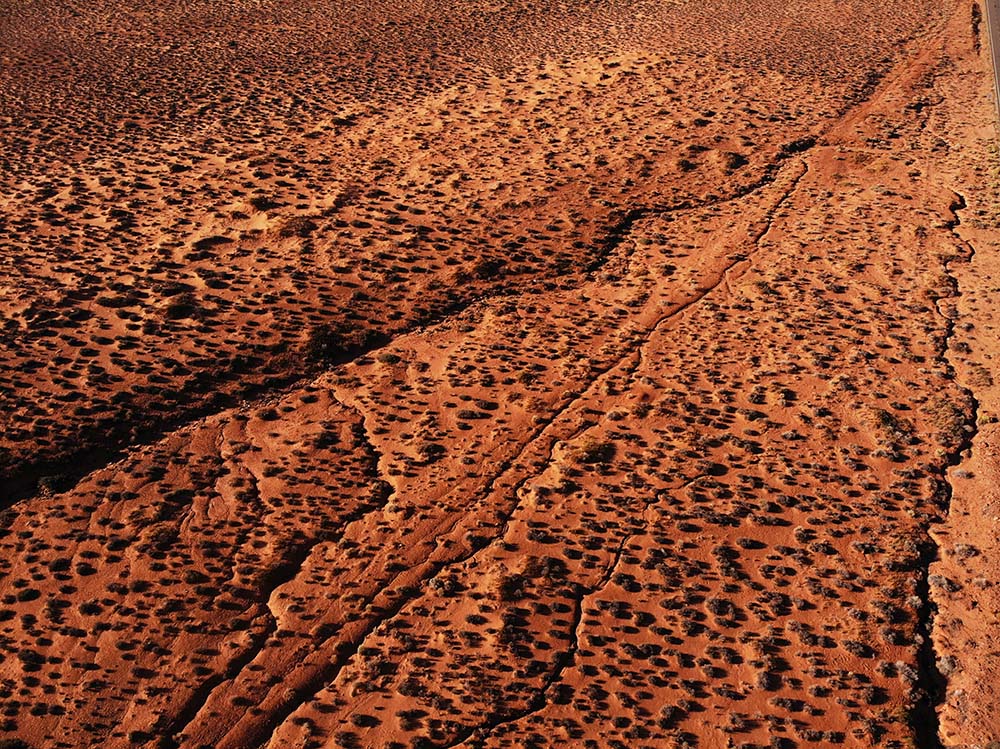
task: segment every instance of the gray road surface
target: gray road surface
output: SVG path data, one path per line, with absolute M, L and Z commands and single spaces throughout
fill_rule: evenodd
M 992 64 L 994 79 L 994 92 L 998 115 L 1000 115 L 1000 0 L 984 0 L 986 32 L 989 39 L 988 43 Z

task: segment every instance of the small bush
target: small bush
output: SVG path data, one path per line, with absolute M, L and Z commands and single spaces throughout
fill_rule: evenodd
M 606 441 L 601 441 L 591 438 L 589 438 L 580 445 L 578 456 L 579 461 L 588 464 L 607 464 L 614 458 L 616 451 L 614 443 Z
M 0 749 L 31 749 L 30 745 L 22 739 L 16 738 L 0 738 Z

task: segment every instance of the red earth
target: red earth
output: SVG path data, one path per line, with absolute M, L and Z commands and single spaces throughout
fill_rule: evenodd
M 0 472 L 6 490 L 0 536 L 0 748 L 479 747 L 995 747 L 997 741 L 1000 387 L 997 383 L 1000 189 L 992 81 L 979 5 L 964 0 L 751 2 L 320 2 L 56 3 L 38 0 L 0 18 L 2 306 Z

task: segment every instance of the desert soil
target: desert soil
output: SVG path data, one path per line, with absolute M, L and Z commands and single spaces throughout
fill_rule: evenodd
M 1000 377 L 999 373 L 1000 177 L 990 52 L 979 3 L 743 0 L 316 2 L 17 3 L 0 21 L 0 336 L 0 480 L 0 735 L 8 748 L 538 747 L 989 747 L 999 741 Z

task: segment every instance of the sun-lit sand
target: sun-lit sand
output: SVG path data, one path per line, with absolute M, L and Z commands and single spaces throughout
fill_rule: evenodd
M 29 5 L 0 22 L 2 307 L 0 468 L 6 505 L 0 538 L 0 748 L 413 747 L 985 747 L 1000 739 L 996 578 L 1000 388 L 994 381 L 1000 196 L 991 73 L 977 7 L 960 1 L 681 2 L 200 3 Z

